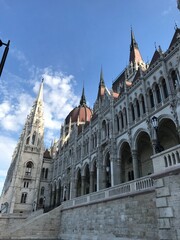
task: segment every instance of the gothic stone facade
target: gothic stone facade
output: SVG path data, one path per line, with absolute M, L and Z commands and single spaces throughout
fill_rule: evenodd
M 92 111 L 87 105 L 83 88 L 82 95 L 79 106 L 72 110 L 66 118 L 61 129 L 61 137 L 57 142 L 53 143 L 52 147 L 44 152 L 43 143 L 43 104 L 42 99 L 43 83 L 41 83 L 39 94 L 30 114 L 28 117 L 18 145 L 15 151 L 2 194 L 2 212 L 19 213 L 29 213 L 40 208 L 51 209 L 56 207 L 65 201 L 91 193 L 110 188 L 117 185 L 146 177 L 150 178 L 154 173 L 164 171 L 166 167 L 179 165 L 180 161 L 180 129 L 179 124 L 180 116 L 180 30 L 177 28 L 167 51 L 163 52 L 160 47 L 155 52 L 149 65 L 144 63 L 132 30 L 129 60 L 129 64 L 114 81 L 111 90 L 106 88 L 102 70 L 101 70 L 98 94 Z M 158 158 L 161 154 L 169 152 L 161 162 Z

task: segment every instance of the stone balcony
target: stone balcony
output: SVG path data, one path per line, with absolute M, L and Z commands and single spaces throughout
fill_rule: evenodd
M 105 189 L 85 195 L 69 200 L 62 203 L 63 209 L 72 208 L 84 205 L 107 201 L 114 199 L 125 197 L 133 195 L 140 194 L 147 191 L 154 191 L 154 182 L 150 176 L 146 177 L 148 176 L 118 185 Z
M 180 168 L 180 145 L 177 145 L 175 146 L 157 154 L 153 155 L 151 158 L 153 162 L 154 171 L 155 175 L 156 173 L 160 173 L 168 171 L 173 170 L 176 168 Z

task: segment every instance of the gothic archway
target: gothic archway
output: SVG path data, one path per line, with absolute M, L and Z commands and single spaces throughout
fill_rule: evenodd
M 143 131 L 139 133 L 136 139 L 136 143 L 137 155 L 138 163 L 139 173 L 139 177 L 147 176 L 148 175 L 153 173 L 153 164 L 151 158 L 151 157 L 153 154 L 153 148 L 150 137 L 147 132 Z

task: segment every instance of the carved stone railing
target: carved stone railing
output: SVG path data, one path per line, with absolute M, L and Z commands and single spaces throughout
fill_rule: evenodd
M 173 167 L 180 167 L 180 145 L 177 145 L 173 147 L 157 154 L 152 156 L 151 158 L 153 162 L 154 172 L 154 173 L 163 172 L 161 171 L 167 170 Z
M 84 195 L 80 197 L 75 198 L 71 200 L 66 201 L 62 203 L 63 209 L 70 208 L 86 204 L 89 204 L 101 201 L 107 201 L 114 198 L 119 198 L 125 196 L 123 197 L 133 194 L 138 194 L 146 190 L 154 190 L 153 181 L 150 176 L 148 177 L 146 176 L 133 181 L 117 185 L 116 186 L 101 190 L 97 192 L 91 193 L 87 195 Z

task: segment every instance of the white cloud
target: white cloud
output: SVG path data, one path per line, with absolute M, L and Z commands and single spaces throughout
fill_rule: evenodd
M 23 125 L 27 114 L 30 109 L 30 107 L 32 104 L 33 98 L 28 94 L 23 94 L 25 93 L 18 95 L 17 99 L 15 100 L 18 102 L 14 103 L 10 102 L 14 100 L 11 99 L 7 100 L 0 105 L 0 126 L 5 130 L 7 130 L 17 132 L 22 128 L 22 124 Z

